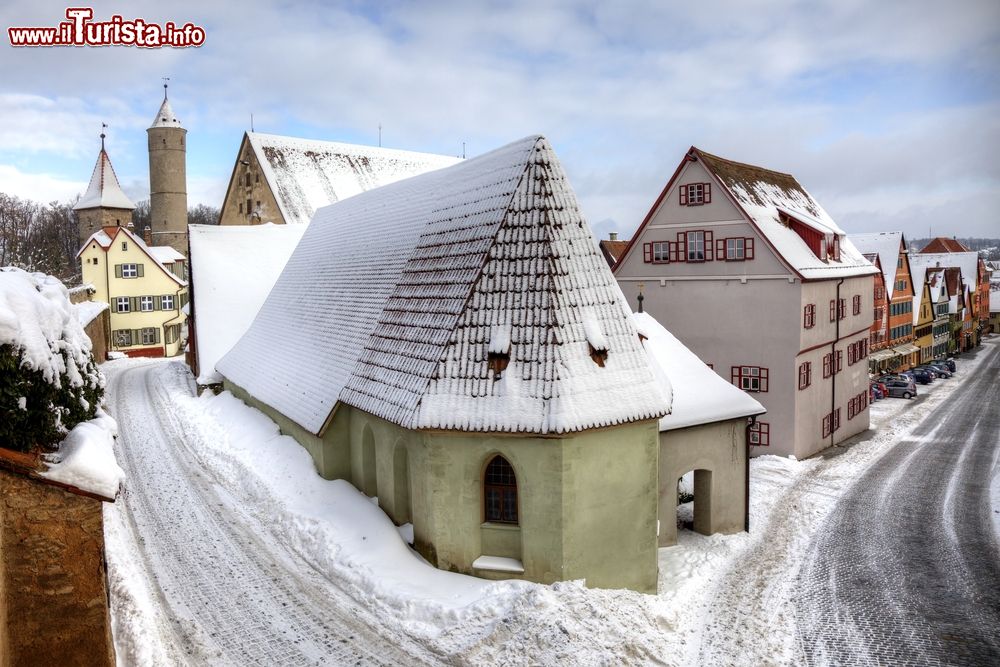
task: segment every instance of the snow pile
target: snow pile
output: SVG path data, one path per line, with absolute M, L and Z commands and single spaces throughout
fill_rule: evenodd
M 125 478 L 124 472 L 117 463 L 113 450 L 114 437 L 117 433 L 117 423 L 99 408 L 97 418 L 77 424 L 62 442 L 57 452 L 45 456 L 50 465 L 47 471 L 40 473 L 42 477 L 108 498 L 114 499 Z
M 68 291 L 58 279 L 41 273 L 31 274 L 17 268 L 5 267 L 0 270 L 0 345 L 9 345 L 22 357 L 22 367 L 41 372 L 46 382 L 61 387 L 60 376 L 65 373 L 73 387 L 82 386 L 86 383 L 96 385 L 102 382 L 96 369 L 88 372 L 87 367 L 91 359 L 91 343 L 84 331 L 69 299 Z
M 215 370 L 216 363 L 247 331 L 307 227 L 303 225 L 282 225 L 267 224 L 256 226 L 189 225 L 189 236 L 196 320 L 195 327 L 199 372 L 198 383 L 203 385 L 221 382 L 223 377 Z
M 763 406 L 749 395 L 723 379 L 703 362 L 648 313 L 632 313 L 633 322 L 641 335 L 646 337 L 644 344 L 655 372 L 668 396 L 672 394 L 671 412 L 660 419 L 660 430 L 663 431 L 765 413 Z
M 91 323 L 95 319 L 105 310 L 109 309 L 109 304 L 101 301 L 84 301 L 73 305 L 73 308 L 77 318 L 81 325 L 85 327 Z

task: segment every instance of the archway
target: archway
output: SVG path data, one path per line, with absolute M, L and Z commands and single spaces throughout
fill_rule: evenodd
M 708 535 L 712 533 L 712 471 L 705 469 L 696 469 L 681 476 L 678 480 L 677 525 L 679 529 L 691 529 L 701 534 Z

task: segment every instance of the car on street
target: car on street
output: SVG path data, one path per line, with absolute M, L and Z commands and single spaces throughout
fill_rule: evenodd
M 932 363 L 936 365 L 943 365 L 947 367 L 953 374 L 956 370 L 956 364 L 953 358 L 949 358 L 945 359 L 941 358 L 939 359 L 935 359 Z
M 917 390 L 915 382 L 911 379 L 892 379 L 885 382 L 890 397 L 908 399 L 917 396 Z
M 950 378 L 952 375 L 952 373 L 947 366 L 934 364 L 928 364 L 927 366 L 935 371 L 941 377 L 946 378 Z
M 935 375 L 930 369 L 922 368 L 915 368 L 912 372 L 913 378 L 916 383 L 925 385 L 933 382 Z

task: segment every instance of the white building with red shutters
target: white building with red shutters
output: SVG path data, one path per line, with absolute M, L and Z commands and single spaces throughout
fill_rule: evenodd
M 873 316 L 873 275 L 878 271 L 853 245 L 842 230 L 793 176 L 720 158 L 691 147 L 653 205 L 615 266 L 615 275 L 632 307 L 637 307 L 639 294 L 643 294 L 643 307 L 723 377 L 754 395 L 768 413 L 752 427 L 753 454 L 809 456 L 868 428 L 868 345 Z

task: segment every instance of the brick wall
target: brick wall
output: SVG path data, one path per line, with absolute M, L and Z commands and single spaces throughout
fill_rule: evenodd
M 114 665 L 104 554 L 102 502 L 0 467 L 0 667 L 44 665 L 79 666 Z

